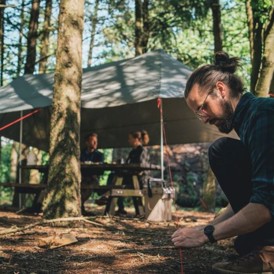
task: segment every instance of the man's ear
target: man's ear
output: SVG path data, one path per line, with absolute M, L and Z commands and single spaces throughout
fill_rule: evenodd
M 217 91 L 219 95 L 223 98 L 225 98 L 227 96 L 228 88 L 223 82 L 219 81 L 217 81 L 216 84 Z

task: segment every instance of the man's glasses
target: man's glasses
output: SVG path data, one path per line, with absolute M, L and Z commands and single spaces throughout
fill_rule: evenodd
M 207 115 L 206 111 L 205 110 L 206 101 L 208 97 L 213 91 L 212 89 L 211 91 L 209 91 L 205 98 L 203 102 L 200 106 L 195 112 L 195 114 L 199 120 L 203 121 L 204 119 Z

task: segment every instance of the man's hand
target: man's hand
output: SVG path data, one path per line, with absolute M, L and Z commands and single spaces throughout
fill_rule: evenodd
M 202 227 L 195 227 L 189 228 L 185 227 L 187 228 L 181 228 L 174 232 L 172 236 L 172 241 L 176 247 L 184 247 L 188 248 L 193 247 L 197 247 L 201 246 L 206 243 L 208 239 L 201 228 Z

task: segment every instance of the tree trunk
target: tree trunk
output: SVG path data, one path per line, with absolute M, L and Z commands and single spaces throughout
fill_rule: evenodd
M 262 26 L 258 21 L 257 24 L 255 23 L 257 27 L 254 28 L 254 40 L 253 45 L 254 43 L 253 54 L 253 59 L 251 77 L 251 92 L 255 94 L 256 86 L 258 79 L 261 65 L 262 57 L 262 46 L 263 48 L 262 41 Z
M 95 4 L 93 14 L 90 19 L 91 21 L 91 36 L 89 48 L 88 57 L 88 67 L 91 67 L 92 63 L 93 54 L 94 42 L 96 31 L 97 24 L 98 20 L 98 14 L 99 0 L 95 0 Z
M 255 94 L 255 89 L 259 74 L 261 65 L 262 57 L 262 47 L 263 49 L 262 37 L 263 25 L 258 15 L 257 16 L 253 15 L 258 13 L 253 6 L 258 6 L 256 5 L 252 5 L 252 0 L 247 0 L 246 3 L 246 10 L 248 21 L 248 26 L 250 34 L 249 35 L 250 43 L 251 61 L 251 65 L 252 69 L 251 72 L 250 87 L 250 91 Z
M 32 7 L 30 15 L 29 29 L 27 41 L 27 54 L 24 73 L 27 74 L 33 74 L 35 68 L 36 52 L 37 36 L 38 24 L 39 14 L 40 0 L 33 0 L 32 3 Z
M 44 19 L 44 23 L 42 36 L 41 43 L 40 61 L 39 64 L 39 73 L 46 73 L 47 67 L 47 62 L 49 54 L 49 39 L 51 28 L 51 22 L 52 4 L 52 0 L 46 0 L 45 14 Z
M 17 71 L 17 76 L 19 76 L 21 71 L 22 61 L 22 51 L 23 53 L 22 47 L 23 32 L 25 20 L 25 13 L 24 9 L 25 5 L 25 0 L 22 0 L 21 9 L 20 19 L 21 23 L 19 29 L 19 33 L 18 50 L 18 54 Z
M 39 14 L 40 0 L 32 0 L 32 9 L 31 7 L 29 26 L 27 41 L 27 53 L 25 66 L 24 70 L 24 74 L 33 74 L 35 69 L 36 52 L 37 36 L 38 24 Z M 20 183 L 22 182 L 29 183 L 30 179 L 30 172 L 26 172 L 24 175 L 20 174 L 21 170 L 19 168 L 17 172 L 21 177 L 22 175 L 22 180 Z M 20 202 L 19 203 L 19 207 L 25 205 L 26 198 L 29 197 L 25 194 L 20 194 L 19 197 Z M 24 19 L 24 7 L 22 3 L 21 21 L 22 27 L 21 31 L 23 31 Z M 22 46 L 23 45 L 19 44 L 19 49 L 21 55 L 22 52 Z M 30 150 L 27 148 L 24 149 L 26 153 Z M 14 202 L 17 195 L 16 191 L 14 197 Z M 20 43 L 22 42 L 22 38 L 20 34 L 20 38 Z M 18 60 L 19 65 L 20 67 L 20 64 L 21 60 Z M 20 73 L 20 69 L 18 67 L 18 73 Z M 25 145 L 21 144 L 21 148 Z
M 147 47 L 149 36 L 149 0 L 135 0 L 135 44 L 134 42 L 135 50 L 135 56 L 137 56 L 143 54 L 147 52 Z
M 3 79 L 4 61 L 4 8 L 1 8 L 0 11 L 0 53 L 1 59 L 0 68 L 0 86 L 3 86 Z M 0 135 L 0 165 L 2 162 L 2 139 Z M 0 4 L 3 5 L 5 5 L 6 4 L 6 0 L 0 0 Z
M 46 73 L 47 71 L 48 60 L 49 54 L 50 34 L 51 30 L 51 24 L 52 4 L 52 0 L 46 0 L 45 12 L 44 19 L 43 31 L 41 41 L 41 48 L 39 66 L 39 73 Z M 40 183 L 41 180 L 39 172 L 36 170 L 31 170 L 30 173 L 30 182 L 36 184 Z M 39 165 L 42 161 L 42 151 L 41 151 L 37 149 L 33 149 L 35 150 L 31 150 L 36 154 L 35 161 L 34 165 L 35 164 Z
M 247 19 L 248 33 L 250 49 L 250 54 L 251 64 L 253 63 L 254 47 L 254 43 L 253 45 L 254 40 L 253 29 L 253 14 L 251 4 L 251 0 L 246 0 L 246 11 Z
M 44 200 L 43 206 L 44 216 L 47 219 L 63 217 L 74 217 L 80 215 L 80 181 L 81 177 L 79 160 L 80 156 L 80 101 L 82 74 L 82 40 L 83 24 L 84 0 L 61 0 L 60 5 L 57 52 L 56 55 L 56 66 L 54 82 L 53 106 L 51 120 L 50 147 L 50 152 L 48 182 L 48 191 Z
M 143 54 L 142 43 L 143 26 L 142 17 L 142 0 L 135 0 L 135 45 L 135 56 L 139 56 L 139 55 Z
M 272 9 L 271 17 L 270 21 L 268 25 L 268 29 L 265 32 L 264 49 L 262 61 L 259 78 L 258 79 L 256 87 L 256 96 L 265 97 L 267 97 L 270 91 L 271 91 L 270 88 L 272 80 L 274 69 L 274 15 L 274 9 Z
M 274 73 L 273 71 L 272 80 L 270 86 L 270 90 L 269 95 L 270 97 L 274 98 Z
M 143 54 L 147 52 L 147 48 L 149 37 L 149 4 L 149 0 L 144 0 L 142 8 L 143 27 L 142 42 L 142 50 Z
M 214 44 L 214 52 L 222 51 L 223 48 L 222 43 L 222 39 L 221 20 L 221 13 L 219 0 L 212 0 L 211 5 L 212 14 L 213 20 L 213 26 Z
M 0 54 L 1 58 L 0 71 L 0 86 L 4 85 L 3 84 L 3 78 L 4 60 L 4 8 L 0 8 Z M 4 5 L 6 4 L 6 0 L 0 0 L 0 4 Z

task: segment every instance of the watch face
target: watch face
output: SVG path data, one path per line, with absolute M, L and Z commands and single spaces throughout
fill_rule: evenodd
M 213 233 L 215 229 L 213 225 L 209 225 L 204 228 L 204 233 L 208 238 L 211 243 L 217 242 L 215 241 L 217 240 L 213 237 Z
M 212 234 L 214 231 L 214 226 L 210 225 L 206 226 L 204 229 L 204 233 L 207 234 Z

